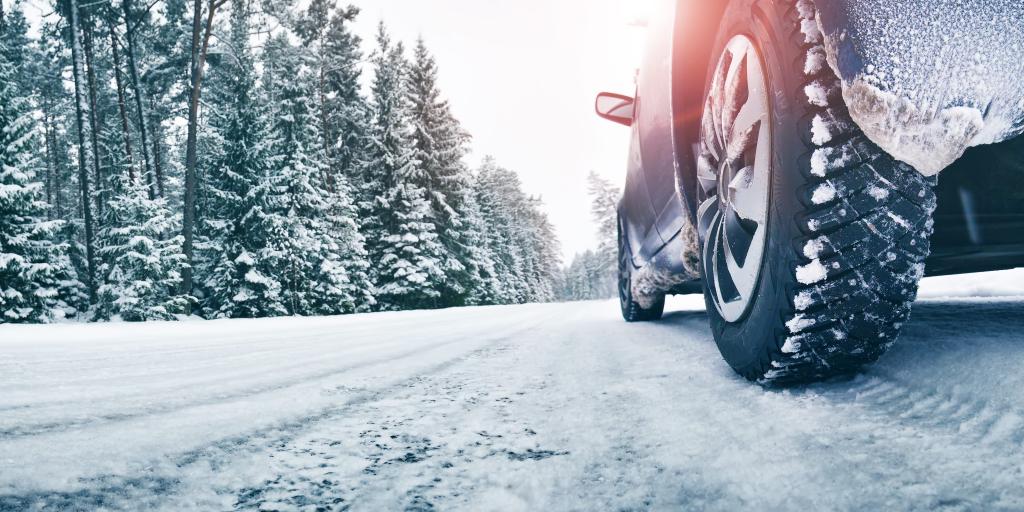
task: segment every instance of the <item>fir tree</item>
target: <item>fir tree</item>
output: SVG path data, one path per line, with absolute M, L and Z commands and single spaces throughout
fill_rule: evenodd
M 255 61 L 248 44 L 249 24 L 248 1 L 234 0 L 232 4 L 230 42 L 227 57 L 210 72 L 210 100 L 220 111 L 210 122 L 212 130 L 204 137 L 203 166 L 207 170 L 202 189 L 202 226 L 198 248 L 198 284 L 204 295 L 204 306 L 207 316 L 217 318 L 252 318 L 287 314 L 282 292 L 275 246 L 285 235 L 283 221 L 275 212 L 276 186 L 269 180 L 273 161 L 271 132 L 267 119 L 268 113 L 256 88 Z
M 274 172 L 280 194 L 278 206 L 282 209 L 286 236 L 279 240 L 279 254 L 285 303 L 291 314 L 330 314 L 350 312 L 372 299 L 358 290 L 367 288 L 363 242 L 349 216 L 353 211 L 346 178 L 328 175 L 326 153 L 322 146 L 313 84 L 317 83 L 306 52 L 291 45 L 283 38 L 275 38 L 268 49 L 274 96 L 273 134 L 276 166 Z
M 487 244 L 494 256 L 494 265 L 496 277 L 502 284 L 496 295 L 501 303 L 548 302 L 556 299 L 559 280 L 558 240 L 547 217 L 540 208 L 541 203 L 538 199 L 529 197 L 523 192 L 519 178 L 513 171 L 498 166 L 492 158 L 486 158 L 478 172 L 476 188 L 482 216 L 488 228 L 486 238 Z
M 479 213 L 471 202 L 471 175 L 463 160 L 468 151 L 469 136 L 454 117 L 447 101 L 443 100 L 438 84 L 438 70 L 434 57 L 430 54 L 421 38 L 417 42 L 408 78 L 408 84 L 413 132 L 414 157 L 419 163 L 422 178 L 420 185 L 427 190 L 431 208 L 431 217 L 444 249 L 442 267 L 446 275 L 443 306 L 457 306 L 478 301 L 485 286 L 487 267 L 492 265 L 487 256 L 472 246 L 479 240 L 478 220 L 471 217 Z
M 487 228 L 485 236 L 486 245 L 493 255 L 494 271 L 499 286 L 494 292 L 495 302 L 499 304 L 513 304 L 526 302 L 528 298 L 527 290 L 528 286 L 525 280 L 523 247 L 518 244 L 517 235 L 518 225 L 517 210 L 522 199 L 518 177 L 512 172 L 497 165 L 493 158 L 488 157 L 484 160 L 477 174 L 475 187 L 482 219 Z
M 405 85 L 406 63 L 402 44 L 393 44 L 381 23 L 378 32 L 378 51 L 374 58 L 375 75 L 372 87 L 374 117 L 371 132 L 371 152 L 365 178 L 367 203 L 363 204 L 364 226 L 378 299 L 381 309 L 407 309 L 437 307 L 445 281 L 443 248 L 438 239 L 427 193 L 423 186 L 423 175 L 410 144 L 409 108 Z
M 35 180 L 38 161 L 34 158 L 36 138 L 33 132 L 33 121 L 26 112 L 27 102 L 16 94 L 15 67 L 8 60 L 9 54 L 4 36 L 0 41 L 0 322 L 44 322 L 63 317 L 75 311 L 63 300 L 68 294 L 69 281 L 73 276 L 66 245 L 55 242 L 62 222 L 46 220 L 47 206 L 40 196 L 42 184 Z
M 127 321 L 172 320 L 189 309 L 190 298 L 179 293 L 182 271 L 186 263 L 181 247 L 181 236 L 171 236 L 180 229 L 177 218 L 169 209 L 164 198 L 149 199 L 146 186 L 124 178 L 116 187 L 117 191 L 107 204 L 104 226 L 97 235 L 100 241 L 99 255 L 101 260 L 100 273 L 105 282 L 100 286 L 96 318 L 103 319 L 118 317 Z
M 608 181 L 592 171 L 587 177 L 588 189 L 592 203 L 591 212 L 593 220 L 597 226 L 597 234 L 598 244 L 596 252 L 592 255 L 593 259 L 599 263 L 597 269 L 604 277 L 600 279 L 605 283 L 600 289 L 609 288 L 613 290 L 618 274 L 617 262 L 618 254 L 618 205 L 621 194 L 620 190 Z

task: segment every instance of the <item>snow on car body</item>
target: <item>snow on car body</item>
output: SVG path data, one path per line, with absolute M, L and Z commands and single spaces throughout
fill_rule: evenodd
M 1024 132 L 1024 27 L 1024 3 L 1019 0 L 918 0 L 904 3 L 881 0 L 820 1 L 818 22 L 824 33 L 829 63 L 843 81 L 844 98 L 853 119 L 877 145 L 926 174 L 935 174 L 950 165 L 969 147 L 1005 141 Z
M 1024 262 L 1024 194 L 1018 185 L 1024 178 L 1024 108 L 1023 65 L 1018 56 L 1024 37 L 1018 19 L 1024 7 L 1014 0 L 883 2 L 879 0 L 848 0 L 814 3 L 809 0 L 669 0 L 650 22 L 647 49 L 638 73 L 635 98 L 599 95 L 597 109 L 602 116 L 632 127 L 632 145 L 620 214 L 620 295 L 624 317 L 630 321 L 660 318 L 664 294 L 705 292 L 715 337 L 726 360 L 747 378 L 773 382 L 815 379 L 851 371 L 878 358 L 893 343 L 907 317 L 921 276 L 1016 267 Z M 944 169 L 939 186 L 933 176 Z

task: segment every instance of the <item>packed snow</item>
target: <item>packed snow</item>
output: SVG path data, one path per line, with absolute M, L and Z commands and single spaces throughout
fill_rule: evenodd
M 1005 272 L 927 279 L 902 339 L 882 361 L 854 379 L 780 390 L 767 390 L 737 377 L 721 359 L 711 337 L 701 296 L 676 297 L 661 323 L 625 324 L 614 301 L 376 314 L 326 318 L 0 327 L 0 510 L 177 510 L 454 509 L 458 510 L 769 509 L 955 509 L 1018 510 L 1024 507 L 1024 488 L 1019 483 L 1024 460 L 1024 269 Z
M 801 283 L 807 285 L 817 283 L 827 278 L 827 270 L 818 258 L 816 258 L 807 264 L 797 267 L 796 274 L 797 280 Z M 808 249 L 805 245 L 805 251 Z

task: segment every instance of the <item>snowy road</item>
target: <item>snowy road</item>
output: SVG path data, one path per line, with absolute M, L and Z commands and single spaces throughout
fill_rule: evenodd
M 592 510 L 709 509 L 1022 510 L 1024 497 L 1024 297 L 991 297 L 1021 294 L 1024 272 L 1015 271 L 980 280 L 927 285 L 899 344 L 877 365 L 853 380 L 779 391 L 762 389 L 736 377 L 721 360 L 709 334 L 702 302 L 695 297 L 677 298 L 662 323 L 625 325 L 611 302 L 470 309 L 330 318 L 131 325 L 0 326 L 0 510 L 60 509 L 273 510 Z M 938 298 L 950 292 L 986 297 Z

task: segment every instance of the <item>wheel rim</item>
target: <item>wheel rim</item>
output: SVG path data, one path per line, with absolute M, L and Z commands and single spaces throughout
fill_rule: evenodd
M 700 153 L 697 172 L 699 185 L 698 229 L 702 246 L 702 264 L 707 287 L 720 314 L 728 322 L 738 321 L 750 308 L 760 275 L 766 242 L 771 168 L 771 126 L 765 75 L 761 59 L 756 48 L 746 36 L 735 36 L 727 45 L 716 68 L 702 117 Z

